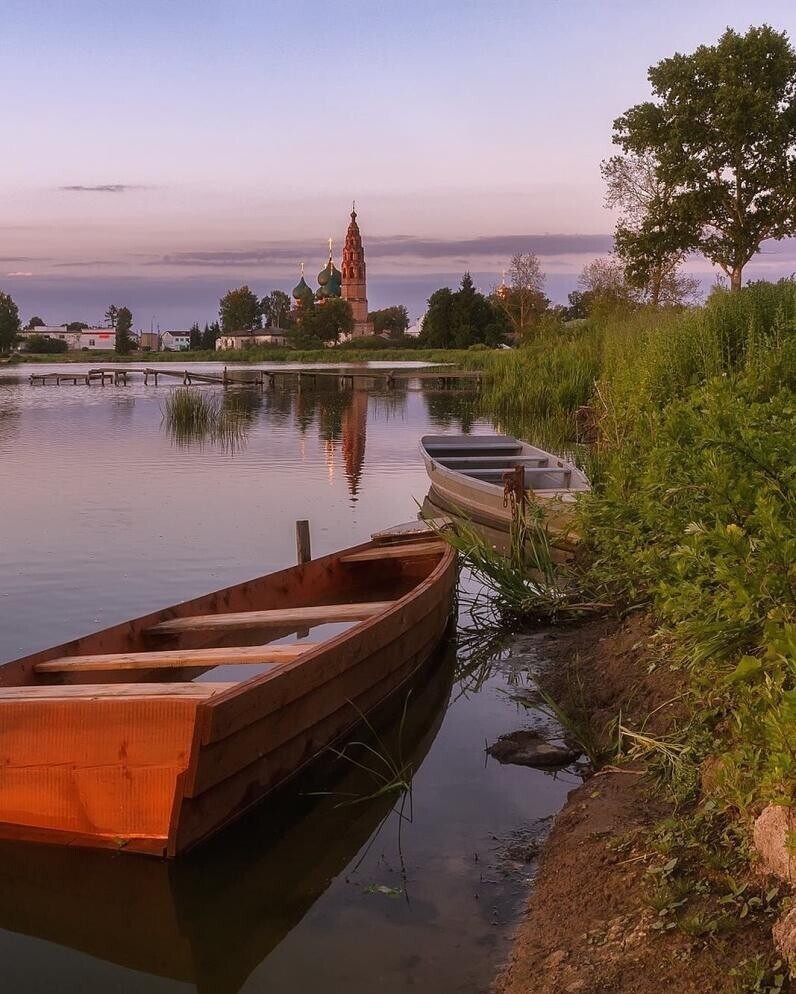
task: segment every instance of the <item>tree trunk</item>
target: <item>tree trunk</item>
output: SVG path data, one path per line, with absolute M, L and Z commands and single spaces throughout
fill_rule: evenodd
M 731 291 L 736 291 L 741 289 L 742 281 L 743 265 L 735 265 L 730 274 L 730 287 Z

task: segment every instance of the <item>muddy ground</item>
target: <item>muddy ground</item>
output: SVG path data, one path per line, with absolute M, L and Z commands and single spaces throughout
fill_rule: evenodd
M 509 963 L 495 984 L 495 994 L 675 994 L 777 990 L 731 972 L 746 960 L 772 955 L 771 922 L 738 923 L 729 934 L 694 938 L 676 927 L 662 931 L 658 911 L 651 902 L 649 869 L 657 859 L 650 851 L 649 832 L 669 811 L 660 793 L 638 769 L 618 771 L 610 766 L 589 777 L 570 794 L 545 845 L 529 903 L 516 935 Z M 549 637 L 549 653 L 554 662 L 544 680 L 551 695 L 598 732 L 621 711 L 626 724 L 640 723 L 657 707 L 664 705 L 647 726 L 656 734 L 665 731 L 678 697 L 683 677 L 662 664 L 651 669 L 650 623 L 642 615 L 624 621 L 607 617 Z

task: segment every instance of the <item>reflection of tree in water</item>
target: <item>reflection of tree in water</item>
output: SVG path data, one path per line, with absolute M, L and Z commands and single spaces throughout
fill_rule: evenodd
M 295 423 L 301 435 L 305 435 L 315 419 L 315 415 L 316 399 L 313 393 L 306 391 L 298 391 L 292 392 L 284 391 L 285 395 L 295 399 L 294 417 Z
M 371 394 L 370 398 L 374 415 L 381 421 L 387 422 L 397 416 L 405 415 L 407 396 L 406 389 L 395 388 L 385 391 Z
M 343 392 L 337 389 L 322 389 L 315 392 L 319 426 L 319 432 L 321 440 L 327 443 L 339 442 L 342 436 L 343 418 L 344 412 L 351 402 L 351 392 Z
M 286 425 L 290 420 L 293 410 L 293 396 L 290 390 L 274 388 L 261 395 L 267 420 L 277 425 Z
M 264 396 L 260 390 L 248 388 L 240 389 L 228 389 L 223 394 L 221 409 L 228 415 L 237 419 L 242 426 L 249 427 L 255 422 L 264 404 Z
M 469 432 L 478 416 L 477 403 L 477 395 L 471 392 L 458 390 L 444 391 L 428 391 L 422 392 L 426 404 L 429 422 L 435 426 L 445 428 L 455 427 L 465 433 Z
M 0 445 L 9 443 L 19 430 L 19 408 L 8 399 L 3 399 L 0 402 Z

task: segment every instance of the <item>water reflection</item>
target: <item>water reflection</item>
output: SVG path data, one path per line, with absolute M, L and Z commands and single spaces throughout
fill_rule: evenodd
M 352 761 L 330 759 L 316 764 L 310 773 L 268 800 L 247 817 L 192 854 L 175 863 L 56 847 L 0 843 L 0 927 L 69 947 L 133 970 L 194 984 L 199 994 L 236 994 L 251 973 L 290 932 L 391 813 L 394 796 L 375 794 L 371 776 Z M 370 721 L 376 734 L 370 739 L 375 748 L 398 751 L 413 770 L 418 771 L 442 722 L 454 672 L 454 654 L 450 648 L 420 671 L 410 686 Z M 352 952 L 360 937 L 350 936 Z M 361 803 L 344 803 L 350 797 L 361 798 Z

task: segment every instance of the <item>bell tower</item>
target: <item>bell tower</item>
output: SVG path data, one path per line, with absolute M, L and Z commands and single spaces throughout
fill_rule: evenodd
M 368 306 L 366 286 L 366 267 L 362 240 L 357 221 L 357 215 L 354 204 L 352 208 L 351 219 L 346 235 L 341 265 L 342 279 L 341 296 L 351 304 L 355 325 L 352 337 L 361 337 L 373 334 L 373 326 L 368 321 Z

